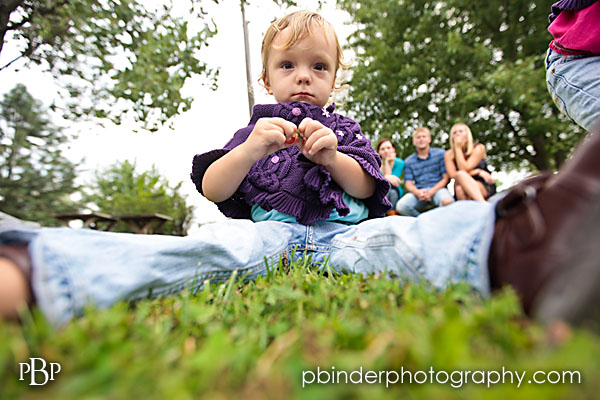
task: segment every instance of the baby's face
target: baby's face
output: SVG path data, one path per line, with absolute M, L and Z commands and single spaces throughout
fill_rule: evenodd
M 269 54 L 266 68 L 267 72 L 265 82 L 265 86 L 269 93 L 274 95 L 277 102 L 301 101 L 321 107 L 325 106 L 334 88 L 337 60 L 337 53 L 335 43 L 335 39 L 332 34 L 327 38 L 325 32 L 318 30 L 312 35 L 308 36 L 291 47 L 286 49 L 281 48 L 287 41 L 291 28 L 285 28 L 275 37 Z

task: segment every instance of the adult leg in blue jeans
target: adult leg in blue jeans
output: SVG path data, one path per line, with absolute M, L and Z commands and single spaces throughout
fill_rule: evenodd
M 560 110 L 580 126 L 587 130 L 591 130 L 593 124 L 600 116 L 600 56 L 576 55 L 562 55 L 549 48 L 546 59 L 546 67 L 547 71 L 546 78 L 548 89 L 554 102 Z
M 496 204 L 466 201 L 440 208 L 415 218 L 394 216 L 380 220 L 374 219 L 352 226 L 330 222 L 320 222 L 310 226 L 280 223 L 253 223 L 249 221 L 228 221 L 204 228 L 200 239 L 191 237 L 141 236 L 53 228 L 0 230 L 0 301 L 2 316 L 15 316 L 18 308 L 43 298 L 63 300 L 46 303 L 67 311 L 59 315 L 46 314 L 58 324 L 81 312 L 81 307 L 89 300 L 102 307 L 107 307 L 117 301 L 144 298 L 150 291 L 166 295 L 186 287 L 196 279 L 225 279 L 235 270 L 242 270 L 251 278 L 263 272 L 262 256 L 273 259 L 291 246 L 302 245 L 319 258 L 331 254 L 331 266 L 346 271 L 363 274 L 387 272 L 404 280 L 422 280 L 442 288 L 450 281 L 463 280 L 482 292 L 508 285 L 514 288 L 526 313 L 548 320 L 558 318 L 579 322 L 600 311 L 600 271 L 598 267 L 600 235 L 600 126 L 557 174 L 541 175 L 524 181 L 511 190 Z
M 431 201 L 421 201 L 412 193 L 407 193 L 396 203 L 396 210 L 399 215 L 417 217 L 427 206 L 433 206 L 437 207 L 449 205 L 455 201 L 447 188 L 442 188 L 437 190 Z
M 395 210 L 396 205 L 400 197 L 399 192 L 397 188 L 392 186 L 386 197 L 390 202 L 392 206 L 391 205 L 391 210 Z
M 428 205 L 432 203 L 425 201 L 421 201 L 412 193 L 408 192 L 397 202 L 396 206 L 396 210 L 399 215 L 406 216 L 410 216 L 415 217 L 419 215 L 421 210 L 422 210 Z

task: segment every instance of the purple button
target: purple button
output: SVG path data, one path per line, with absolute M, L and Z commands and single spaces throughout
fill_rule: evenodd
M 272 157 L 271 160 L 272 163 L 277 163 L 279 161 L 279 157 L 276 155 Z
M 301 110 L 299 108 L 295 107 L 292 110 L 292 114 L 295 116 L 300 116 L 301 114 Z

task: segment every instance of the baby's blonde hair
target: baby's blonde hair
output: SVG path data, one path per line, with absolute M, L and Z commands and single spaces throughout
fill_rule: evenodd
M 277 34 L 289 27 L 292 29 L 287 42 L 280 48 L 285 50 L 295 45 L 307 37 L 313 34 L 315 29 L 321 29 L 327 41 L 329 40 L 328 33 L 332 34 L 335 40 L 337 55 L 335 69 L 336 75 L 339 68 L 348 66 L 344 62 L 343 53 L 336 33 L 332 25 L 320 15 L 318 13 L 309 11 L 296 11 L 282 17 L 273 22 L 267 30 L 263 39 L 261 51 L 262 63 L 262 71 L 259 80 L 264 84 L 267 77 L 267 63 L 271 48 Z

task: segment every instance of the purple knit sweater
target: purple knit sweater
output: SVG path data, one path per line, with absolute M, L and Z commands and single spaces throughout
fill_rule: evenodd
M 598 0 L 560 0 L 552 5 L 552 11 L 549 17 L 549 21 L 551 24 L 554 20 L 562 10 L 578 10 L 586 8 Z
M 267 211 L 274 209 L 282 213 L 296 217 L 299 223 L 309 225 L 315 222 L 328 219 L 334 207 L 341 217 L 347 215 L 350 211 L 348 206 L 343 200 L 343 190 L 331 177 L 326 168 L 312 162 L 302 155 L 296 145 L 277 151 L 254 164 L 232 197 L 216 205 L 224 215 L 232 218 L 251 219 L 251 206 L 256 204 Z M 380 157 L 371 146 L 369 141 L 362 133 L 358 124 L 351 119 L 333 112 L 336 105 L 331 105 L 327 109 L 301 102 L 255 105 L 252 117 L 248 126 L 237 131 L 231 140 L 222 148 L 194 156 L 191 177 L 198 191 L 202 194 L 202 179 L 207 168 L 215 161 L 237 146 L 243 143 L 252 131 L 258 119 L 265 117 L 281 117 L 298 125 L 306 116 L 316 120 L 333 130 L 338 140 L 338 151 L 346 154 L 355 159 L 368 174 L 375 178 L 376 186 L 374 194 L 369 198 L 362 200 L 369 210 L 369 218 L 383 216 L 390 204 L 385 197 L 390 187 L 389 182 L 381 175 L 379 167 L 381 163 Z

